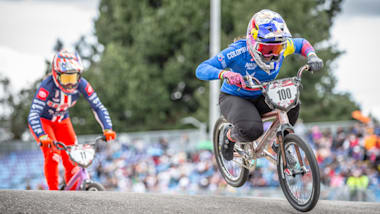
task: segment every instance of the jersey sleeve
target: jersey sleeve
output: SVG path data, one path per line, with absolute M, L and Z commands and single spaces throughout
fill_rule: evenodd
M 231 46 L 225 49 L 215 56 L 203 62 L 197 67 L 196 72 L 196 77 L 201 80 L 211 80 L 220 79 L 221 77 L 219 76 L 224 69 L 229 67 L 232 63 L 234 58 L 236 55 L 236 48 L 235 48 Z
M 112 129 L 112 122 L 108 111 L 101 102 L 96 93 L 90 84 L 83 78 L 81 78 L 78 88 L 80 92 L 85 98 L 89 103 L 96 119 L 104 131 L 104 129 Z
M 34 135 L 38 138 L 41 136 L 46 134 L 46 133 L 43 129 L 41 119 L 40 119 L 43 112 L 47 105 L 47 101 L 49 96 L 50 96 L 49 88 L 48 86 L 43 84 L 45 82 L 42 82 L 35 95 L 33 99 L 32 103 L 28 117 L 28 123 Z
M 287 40 L 287 46 L 285 50 L 284 55 L 285 57 L 294 53 L 300 54 L 305 57 L 312 53 L 315 53 L 315 51 L 311 44 L 305 39 L 301 38 L 291 38 Z

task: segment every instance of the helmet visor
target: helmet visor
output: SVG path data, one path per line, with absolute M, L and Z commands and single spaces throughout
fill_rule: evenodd
M 285 50 L 286 46 L 286 42 L 282 42 L 284 43 L 258 43 L 256 50 L 260 53 L 261 53 L 262 56 L 267 57 L 274 56 L 278 56 Z
M 79 74 L 77 73 L 62 73 L 64 74 L 60 74 L 59 81 L 63 86 L 73 86 L 77 84 L 79 79 Z

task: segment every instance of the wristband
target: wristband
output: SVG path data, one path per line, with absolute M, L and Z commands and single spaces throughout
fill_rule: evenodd
M 317 56 L 315 52 L 312 51 L 307 54 L 307 58 L 311 56 L 312 55 Z
M 218 77 L 219 79 L 223 79 L 223 75 L 225 71 L 226 72 L 227 71 L 223 70 L 219 73 Z

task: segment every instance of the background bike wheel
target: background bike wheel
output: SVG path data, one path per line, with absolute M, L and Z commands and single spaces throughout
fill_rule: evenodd
M 302 170 L 296 154 L 295 146 L 298 146 L 302 160 L 306 170 L 306 173 L 293 176 L 286 173 L 283 168 L 283 161 L 282 156 L 280 151 L 278 152 L 277 157 L 278 158 L 277 167 L 280 185 L 282 189 L 285 196 L 291 205 L 296 209 L 303 212 L 309 211 L 314 208 L 317 203 L 319 199 L 320 189 L 320 177 L 319 168 L 314 154 L 310 146 L 304 142 L 301 138 L 293 134 L 288 134 L 284 140 L 284 145 L 287 157 L 293 155 L 295 161 L 292 168 L 297 171 Z
M 214 152 L 216 159 L 217 165 L 220 172 L 223 177 L 228 184 L 235 187 L 240 187 L 245 183 L 248 178 L 249 170 L 242 166 L 237 163 L 244 163 L 244 159 L 240 157 L 234 157 L 234 159 L 230 161 L 225 160 L 222 155 L 221 151 L 223 139 L 223 132 L 228 126 L 232 126 L 232 124 L 227 122 L 224 118 L 220 117 L 217 121 L 214 126 L 213 139 Z
M 105 189 L 101 184 L 96 182 L 91 182 L 93 183 L 88 183 L 86 186 L 85 190 L 88 191 L 105 191 Z

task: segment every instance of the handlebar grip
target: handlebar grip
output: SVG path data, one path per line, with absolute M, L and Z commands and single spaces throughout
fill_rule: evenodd
M 95 142 L 97 142 L 101 141 L 106 142 L 106 138 L 105 135 L 100 135 L 102 136 L 98 136 L 95 140 Z
M 67 147 L 65 146 L 66 145 L 60 142 L 54 142 L 54 144 L 58 150 L 67 150 Z
M 41 148 L 43 145 L 40 141 L 38 144 Z M 50 145 L 49 143 L 48 148 L 51 148 L 51 144 Z

